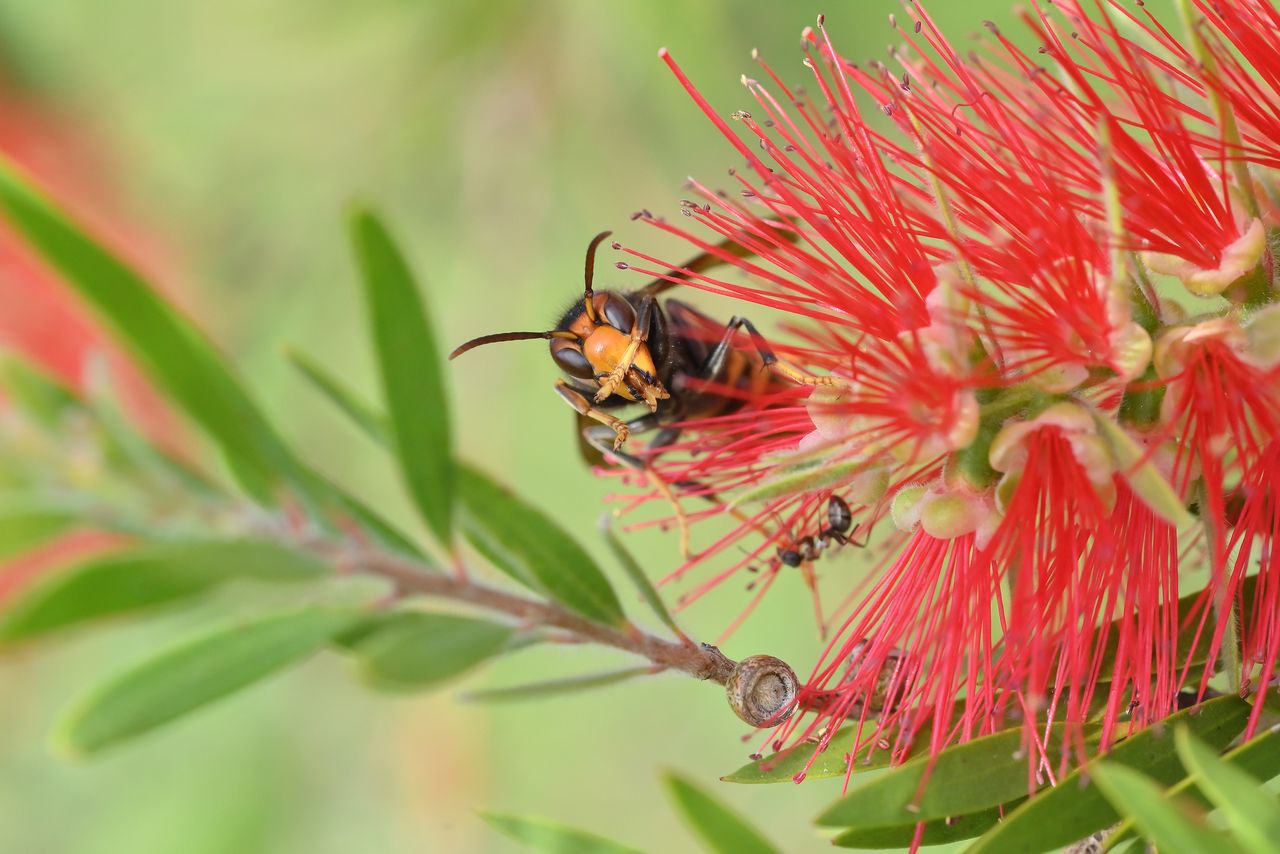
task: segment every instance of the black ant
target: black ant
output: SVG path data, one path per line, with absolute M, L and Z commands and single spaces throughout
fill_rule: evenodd
M 796 541 L 792 547 L 778 547 L 777 558 L 783 564 L 790 567 L 798 567 L 803 563 L 815 561 L 828 549 L 833 541 L 841 545 L 850 544 L 853 525 L 852 512 L 846 501 L 833 494 L 829 499 L 827 511 L 828 524 L 816 537 L 806 536 Z M 863 547 L 865 543 L 852 543 L 856 547 Z

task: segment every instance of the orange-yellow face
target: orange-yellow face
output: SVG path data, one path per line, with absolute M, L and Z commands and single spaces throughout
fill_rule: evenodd
M 595 322 L 584 311 L 573 320 L 568 329 L 578 340 L 559 339 L 552 341 L 551 348 L 552 356 L 560 367 L 573 376 L 600 381 L 612 376 L 622 380 L 612 385 L 613 393 L 629 401 L 643 401 L 653 410 L 658 400 L 668 396 L 657 376 L 657 370 L 648 346 L 632 337 L 634 313 L 630 305 L 620 296 L 607 293 L 596 293 L 593 302 Z
M 582 351 L 598 376 L 607 375 L 617 370 L 627 357 L 628 350 L 634 344 L 631 336 L 610 326 L 599 326 L 581 343 Z M 638 344 L 630 361 L 630 368 L 627 372 L 627 383 L 619 387 L 615 393 L 629 400 L 637 400 L 636 396 L 628 386 L 634 386 L 643 394 L 641 386 L 657 383 L 656 370 L 650 353 L 646 345 Z

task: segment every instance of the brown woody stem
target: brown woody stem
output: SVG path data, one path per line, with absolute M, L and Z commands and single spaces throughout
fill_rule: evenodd
M 605 645 L 648 659 L 656 668 L 678 670 L 699 679 L 725 684 L 736 664 L 712 645 L 669 641 L 647 633 L 633 625 L 616 628 L 591 621 L 555 603 L 531 599 L 474 581 L 468 576 L 447 575 L 428 569 L 411 559 L 367 548 L 329 543 L 310 545 L 310 550 L 343 566 L 375 575 L 389 581 L 400 595 L 421 595 L 464 603 L 489 611 L 500 613 L 523 623 L 561 630 L 574 640 Z

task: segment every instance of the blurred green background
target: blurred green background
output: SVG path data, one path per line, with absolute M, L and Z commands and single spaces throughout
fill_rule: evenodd
M 674 214 L 686 174 L 720 185 L 737 159 L 654 56 L 667 45 L 721 113 L 751 105 L 737 77 L 753 71 L 749 50 L 757 46 L 789 82 L 804 81 L 798 33 L 824 10 L 835 40 L 852 59 L 884 54 L 891 0 L 792 3 L 667 0 L 450 3 L 401 0 L 171 0 L 0 0 L 0 45 L 22 87 L 76 127 L 117 196 L 113 206 L 144 235 L 168 289 L 230 353 L 270 411 L 307 456 L 401 520 L 410 520 L 387 460 L 293 376 L 280 354 L 295 344 L 369 391 L 373 377 L 342 220 L 343 204 L 359 196 L 381 209 L 412 256 L 448 344 L 500 329 L 544 328 L 579 287 L 585 241 L 604 227 L 667 258 L 688 254 L 628 219 L 639 207 Z M 362 690 L 330 656 L 101 760 L 79 765 L 50 755 L 44 737 L 59 708 L 100 675 L 246 600 L 233 592 L 218 603 L 66 641 L 0 662 L 0 851 L 155 854 L 187 852 L 396 852 L 517 850 L 473 816 L 476 808 L 542 814 L 655 851 L 695 850 L 656 784 L 656 770 L 672 765 L 712 785 L 788 851 L 818 850 L 809 820 L 840 789 L 837 781 L 738 789 L 714 782 L 753 751 L 716 688 L 669 675 L 568 699 L 499 707 L 462 705 L 452 695 L 392 700 Z M 594 526 L 611 483 L 592 478 L 577 458 L 569 411 L 550 390 L 556 373 L 542 345 L 481 350 L 453 366 L 454 417 L 463 454 L 505 477 L 600 552 Z M 793 576 L 782 581 L 726 650 L 733 658 L 767 650 L 807 669 L 818 650 L 807 593 Z M 500 685 L 627 664 L 608 652 L 561 649 L 522 651 L 471 680 L 474 685 Z M 684 615 L 693 635 L 713 639 L 747 601 L 736 583 Z M 935 4 L 934 13 L 962 45 L 985 16 L 1007 21 L 1006 0 Z M 655 576 L 679 562 L 673 538 L 636 536 L 633 545 Z M 604 262 L 601 283 L 632 283 Z

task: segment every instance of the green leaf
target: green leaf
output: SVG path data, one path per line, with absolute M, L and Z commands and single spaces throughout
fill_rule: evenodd
M 390 431 L 386 416 L 313 360 L 299 353 L 291 352 L 290 359 L 315 388 L 349 418 L 372 440 L 385 448 L 391 446 Z M 338 507 L 383 545 L 422 561 L 427 557 L 415 543 L 358 499 L 331 482 L 323 480 Z
M 756 760 L 721 778 L 723 782 L 743 784 L 764 784 L 793 783 L 796 774 L 804 772 L 807 779 L 845 777 L 848 767 L 845 757 L 853 747 L 857 737 L 857 726 L 851 726 L 838 731 L 806 772 L 805 766 L 818 748 L 817 744 L 801 743 L 783 752 Z M 892 751 L 881 749 L 872 750 L 876 745 L 872 742 L 864 743 L 854 764 L 854 774 L 890 766 L 892 759 Z M 928 735 L 922 731 L 914 743 L 927 745 Z
M 1131 490 L 1158 516 L 1176 528 L 1186 528 L 1195 522 L 1174 488 L 1160 472 L 1151 459 L 1144 459 L 1146 453 L 1121 426 L 1104 414 L 1095 410 L 1092 414 L 1100 433 L 1110 449 L 1122 476 L 1126 479 Z
M 782 469 L 780 474 L 772 475 L 760 481 L 749 489 L 734 495 L 726 509 L 732 509 L 746 503 L 763 502 L 787 496 L 841 486 L 868 470 L 868 461 L 861 459 L 848 460 L 831 463 L 819 457 L 800 459 Z
M 970 814 L 1028 795 L 1028 755 L 1024 746 L 1025 732 L 1019 727 L 952 746 L 932 758 L 923 756 L 891 769 L 852 789 L 818 817 L 817 823 L 825 826 L 870 828 L 900 825 Z M 1065 724 L 1052 726 L 1046 748 L 1048 755 L 1056 757 L 1061 753 Z M 1100 728 L 1090 725 L 1085 732 L 1086 744 L 1095 744 Z
M 100 686 L 76 706 L 59 727 L 58 742 L 76 755 L 90 755 L 153 730 L 311 656 L 360 617 L 354 612 L 329 609 L 303 609 L 240 621 L 219 628 L 165 650 Z
M 122 469 L 131 468 L 145 477 L 149 486 L 155 484 L 158 478 L 162 488 L 179 488 L 201 498 L 225 499 L 222 491 L 189 463 L 152 443 L 129 420 L 116 383 L 105 357 L 98 355 L 89 361 L 86 372 L 86 402 L 97 426 L 101 429 L 103 445 L 109 456 L 110 467 Z
M 685 777 L 669 770 L 662 778 L 668 792 L 685 822 L 703 841 L 705 848 L 723 854 L 776 854 L 778 849 L 737 814 Z
M 613 671 L 507 687 L 481 690 L 467 693 L 462 699 L 473 702 L 489 703 L 534 700 L 560 696 L 611 685 L 653 673 L 652 667 L 641 666 Z
M 1180 597 L 1177 603 L 1177 618 L 1176 649 L 1171 656 L 1172 660 L 1193 665 L 1188 677 L 1194 683 L 1196 667 L 1206 663 L 1212 635 L 1212 631 L 1199 631 L 1198 619 L 1193 619 L 1195 607 L 1204 594 L 1202 590 Z M 1114 677 L 1115 661 L 1121 635 L 1120 620 L 1115 620 L 1109 625 L 1106 644 L 1099 667 L 1099 681 L 1109 681 Z M 1257 575 L 1245 577 L 1240 587 L 1242 602 L 1241 613 L 1248 613 L 1252 607 L 1256 589 Z
M 919 841 L 923 845 L 936 845 L 959 841 L 976 837 L 996 824 L 1005 813 L 1024 802 L 1027 798 L 1019 798 L 1002 808 L 998 806 L 969 814 L 926 822 Z M 880 850 L 909 848 L 916 839 L 917 824 L 904 824 L 886 827 L 870 827 L 850 829 L 834 838 L 831 843 L 836 847 Z
M 270 502 L 282 476 L 305 488 L 295 460 L 210 343 L 139 276 L 61 212 L 10 165 L 0 162 L 0 214 L 98 313 L 151 378 L 220 445 L 243 487 L 259 501 Z
M 390 446 L 390 427 L 385 414 L 377 411 L 369 402 L 363 399 L 345 384 L 311 358 L 297 351 L 290 350 L 287 355 L 289 360 L 316 389 L 343 413 L 372 440 L 385 447 Z
M 76 394 L 60 380 L 40 367 L 21 357 L 11 354 L 6 354 L 0 362 L 0 385 L 16 407 L 43 426 L 51 428 L 61 426 L 64 415 L 69 410 L 81 408 L 82 403 Z
M 1060 779 L 1057 786 L 1040 792 L 985 834 L 969 850 L 968 854 L 1047 851 L 1074 842 L 1117 821 L 1118 815 L 1096 787 L 1084 785 L 1091 762 Z M 1172 744 L 1171 729 L 1184 722 L 1192 733 L 1216 749 L 1222 749 L 1244 729 L 1250 710 L 1249 705 L 1235 695 L 1214 698 L 1198 707 L 1176 713 L 1159 725 L 1149 727 L 1113 747 L 1106 756 L 1108 762 L 1133 768 L 1167 785 L 1181 778 L 1183 773 Z
M 699 835 L 707 849 L 722 854 L 776 854 L 777 849 L 754 828 L 716 799 L 687 779 L 673 772 L 667 772 L 664 776 L 664 782 L 679 811 L 688 825 Z
M 0 562 L 20 555 L 54 540 L 60 535 L 75 526 L 79 516 L 68 509 L 34 502 L 6 502 L 0 509 Z
M 683 632 L 678 627 L 666 606 L 641 566 L 608 524 L 607 517 L 604 532 L 606 543 L 617 561 L 650 608 L 663 623 L 678 635 L 683 636 Z
M 305 581 L 325 575 L 325 564 L 313 557 L 267 541 L 239 540 L 165 543 L 94 558 L 84 563 L 49 575 L 8 605 L 0 616 L 0 644 L 27 640 L 98 619 L 143 611 L 194 597 L 234 578 L 270 581 Z
M 442 544 L 451 543 L 453 526 L 454 467 L 446 392 L 436 340 L 408 265 L 383 225 L 370 211 L 356 210 L 351 217 L 351 231 L 357 262 L 362 272 L 370 322 L 396 454 L 406 486 L 419 512 Z
M 407 536 L 357 498 L 334 485 L 328 484 L 333 491 L 333 499 L 339 510 L 355 522 L 378 543 L 387 548 L 413 558 L 425 569 L 438 569 L 418 546 Z
M 626 621 L 620 604 L 606 577 L 588 553 L 541 511 L 523 501 L 478 470 L 464 465 L 459 472 L 460 495 L 465 512 L 462 521 L 465 535 L 480 553 L 519 582 L 546 595 L 591 620 L 617 626 L 624 625 Z
M 1280 730 L 1271 730 L 1227 752 L 1222 759 L 1233 767 L 1241 770 L 1262 783 L 1280 775 Z M 1184 778 L 1167 791 L 1169 796 L 1183 796 L 1205 807 L 1210 807 L 1209 801 L 1196 787 L 1198 776 L 1193 774 Z M 1125 820 L 1115 827 L 1107 840 L 1107 851 L 1132 832 L 1132 820 Z
M 411 611 L 394 611 L 370 617 L 355 627 L 339 641 L 356 659 L 361 676 L 372 686 L 389 691 L 411 691 L 428 689 L 463 673 L 502 652 L 513 634 L 511 626 L 451 615 Z
M 1174 732 L 1178 753 L 1186 770 L 1196 778 L 1198 787 L 1222 813 L 1232 830 L 1247 850 L 1264 854 L 1276 851 L 1280 844 L 1280 803 L 1261 788 L 1259 782 L 1244 771 L 1233 766 L 1219 757 L 1216 752 L 1192 737 L 1184 727 Z
M 544 818 L 481 812 L 478 816 L 493 828 L 537 851 L 553 854 L 643 854 L 638 850 L 591 833 L 562 825 Z
M 1091 764 L 1090 774 L 1092 781 L 1100 789 L 1117 813 L 1131 816 L 1147 837 L 1163 854 L 1202 854 L 1206 852 L 1229 852 L 1241 850 L 1230 838 L 1210 830 L 1203 822 L 1193 821 L 1182 807 L 1166 800 L 1162 787 L 1142 774 L 1125 766 L 1103 761 Z M 1265 850 L 1275 851 L 1274 847 Z

